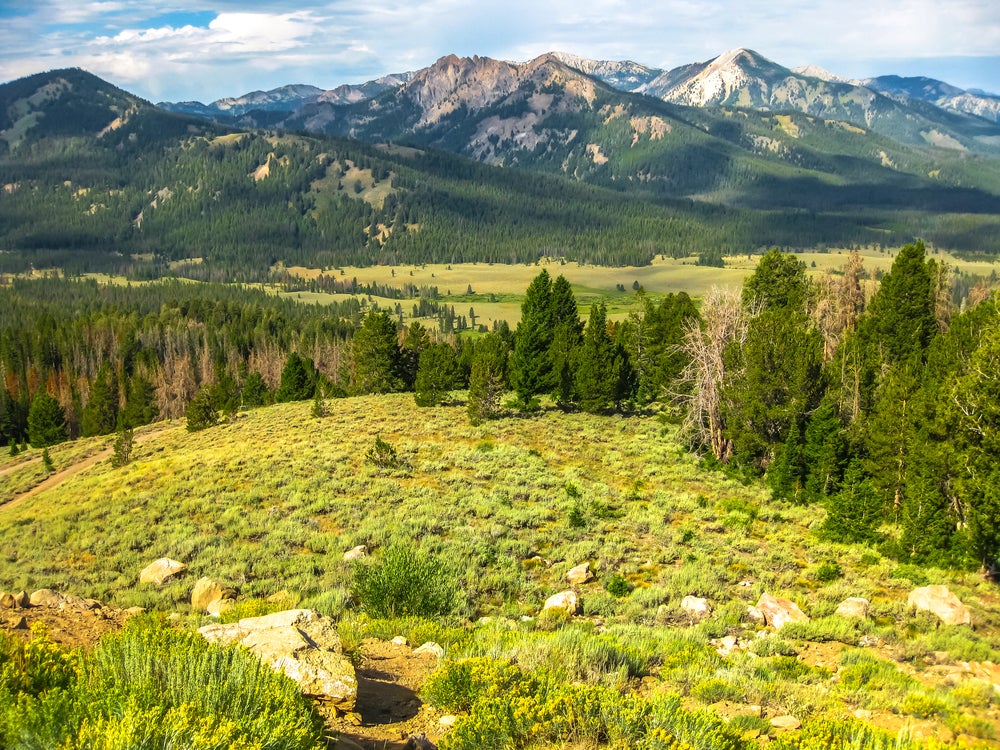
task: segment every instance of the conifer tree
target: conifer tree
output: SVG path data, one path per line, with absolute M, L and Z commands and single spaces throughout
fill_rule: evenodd
M 614 357 L 615 349 L 607 330 L 606 306 L 602 303 L 592 305 L 589 318 L 585 330 L 577 364 L 575 386 L 580 406 L 585 411 L 592 413 L 602 412 L 611 406 L 615 396 L 615 390 L 619 374 Z
M 145 378 L 139 375 L 134 375 L 130 381 L 125 406 L 122 413 L 121 420 L 125 427 L 134 428 L 153 422 L 159 414 L 159 410 L 156 404 L 156 397 L 155 390 L 150 382 Z
M 420 358 L 425 349 L 430 345 L 430 338 L 425 328 L 417 321 L 413 321 L 408 328 L 402 345 L 400 349 L 400 365 L 404 388 L 413 389 L 417 374 Z
M 414 396 L 416 405 L 424 407 L 440 405 L 449 392 L 455 387 L 458 373 L 457 357 L 453 348 L 446 343 L 434 343 L 426 347 L 420 355 L 414 385 Z
M 192 432 L 199 431 L 216 425 L 219 421 L 219 415 L 213 400 L 210 386 L 205 385 L 200 388 L 186 409 L 187 431 Z
M 292 351 L 288 356 L 282 372 L 279 387 L 275 394 L 275 400 L 279 403 L 306 400 L 312 397 L 315 389 L 315 373 L 311 362 Z
M 91 387 L 90 398 L 82 413 L 81 424 L 81 435 L 85 437 L 109 434 L 115 431 L 118 421 L 119 391 L 117 377 L 106 364 L 99 371 Z
M 490 333 L 481 338 L 475 345 L 469 383 L 467 411 L 471 423 L 476 426 L 485 420 L 498 418 L 502 413 L 501 400 L 506 389 L 505 373 L 509 351 L 505 340 L 500 334 Z
M 67 437 L 65 413 L 59 402 L 42 388 L 38 392 L 32 402 L 28 415 L 28 438 L 32 446 L 36 448 L 44 448 L 65 441 Z
M 560 274 L 552 284 L 551 303 L 553 332 L 549 352 L 551 366 L 552 392 L 558 404 L 564 407 L 572 403 L 575 398 L 574 387 L 576 354 L 582 340 L 583 324 L 569 282 Z
M 242 403 L 245 408 L 255 408 L 265 405 L 268 401 L 270 394 L 263 376 L 257 371 L 251 371 L 247 375 L 244 381 L 242 392 Z
M 371 310 L 366 316 L 360 328 L 355 332 L 352 344 L 352 352 L 354 365 L 353 380 L 353 391 L 360 394 L 397 392 L 403 388 L 396 325 L 387 312 Z
M 821 528 L 822 535 L 831 540 L 847 543 L 860 542 L 873 542 L 878 540 L 878 529 L 882 521 L 883 513 L 882 503 L 870 482 L 861 462 L 856 459 L 850 462 L 844 476 L 840 489 L 827 500 L 827 516 Z
M 514 350 L 510 358 L 510 383 L 516 394 L 518 404 L 524 411 L 538 408 L 538 396 L 551 390 L 552 384 L 551 379 L 552 365 L 550 353 L 553 339 L 553 319 L 551 305 L 552 283 L 548 273 L 544 269 L 530 284 L 521 307 L 521 319 L 515 332 Z

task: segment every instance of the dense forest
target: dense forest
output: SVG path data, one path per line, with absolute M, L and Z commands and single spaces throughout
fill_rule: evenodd
M 251 288 L 163 282 L 122 287 L 59 279 L 19 280 L 0 290 L 0 314 L 11 323 L 0 335 L 0 364 L 4 377 L 0 433 L 13 452 L 26 440 L 39 447 L 77 435 L 101 434 L 187 413 L 190 428 L 214 424 L 219 414 L 279 401 L 314 399 L 317 414 L 329 396 L 412 391 L 419 406 L 432 406 L 451 400 L 455 389 L 467 389 L 466 409 L 473 424 L 515 412 L 530 415 L 544 404 L 596 413 L 652 409 L 683 424 L 690 446 L 710 465 L 749 481 L 764 478 L 778 499 L 827 507 L 821 533 L 833 540 L 871 542 L 903 561 L 994 569 L 1000 556 L 1000 469 L 1000 317 L 996 297 L 980 284 L 954 305 L 951 271 L 917 244 L 904 247 L 877 286 L 854 253 L 841 270 L 810 282 L 796 256 L 771 250 L 740 291 L 715 290 L 697 305 L 684 293 L 653 300 L 639 289 L 636 311 L 622 322 L 608 322 L 604 304 L 594 304 L 583 322 L 568 282 L 543 270 L 526 290 L 519 325 L 457 338 L 430 319 L 403 325 L 400 315 L 355 301 L 323 307 L 282 300 Z

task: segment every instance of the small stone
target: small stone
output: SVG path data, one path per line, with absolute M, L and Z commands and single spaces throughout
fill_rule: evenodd
M 218 600 L 235 598 L 235 592 L 231 589 L 212 579 L 207 577 L 203 577 L 196 582 L 192 592 L 191 599 L 192 608 L 196 611 L 201 612 L 207 612 L 209 605 L 213 602 Z
M 438 643 L 429 640 L 417 648 L 412 652 L 415 654 L 422 654 L 429 653 L 434 655 L 438 658 L 442 658 L 444 655 L 444 649 Z
M 566 575 L 566 580 L 572 585 L 581 585 L 593 579 L 593 575 L 590 569 L 589 562 L 584 562 L 570 569 Z
M 16 608 L 27 608 L 30 604 L 30 600 L 28 594 L 23 590 L 22 590 L 15 594 L 14 595 L 14 600 Z
M 736 650 L 737 650 L 737 640 L 735 636 L 727 636 L 710 642 L 716 646 L 717 653 L 722 657 L 726 657 Z
M 343 560 L 348 561 L 353 561 L 361 559 L 367 556 L 368 549 L 366 545 L 359 545 L 343 553 Z
M 207 605 L 206 610 L 207 614 L 214 617 L 219 617 L 224 613 L 232 610 L 235 605 L 235 601 L 229 597 L 224 599 L 218 599 L 211 602 Z
M 770 723 L 772 727 L 780 731 L 798 730 L 801 726 L 801 722 L 796 717 L 789 715 L 784 715 L 782 716 L 777 716 L 770 719 Z
M 167 617 L 168 621 L 173 622 L 177 622 L 182 619 L 182 615 L 177 612 L 172 612 Z
M 453 727 L 457 720 L 457 716 L 448 714 L 441 717 L 438 722 L 440 727 L 445 728 L 449 728 Z
M 83 606 L 87 609 L 92 611 L 97 610 L 103 608 L 103 604 L 99 601 L 94 599 L 83 599 Z
M 787 599 L 776 597 L 769 594 L 761 594 L 756 606 L 763 614 L 767 625 L 779 629 L 789 622 L 807 622 L 811 619 L 794 603 Z
M 396 645 L 400 646 L 404 646 L 408 645 L 407 639 L 403 636 L 400 635 L 393 638 L 391 642 Z
M 403 747 L 403 750 L 437 750 L 437 746 L 427 738 L 426 734 L 422 733 L 419 735 L 410 735 L 407 739 Z
M 45 607 L 57 607 L 65 603 L 66 599 L 63 595 L 51 589 L 39 589 L 32 593 L 29 598 L 30 606 Z
M 0 608 L 12 609 L 15 607 L 15 603 L 14 596 L 9 593 L 5 592 L 0 595 Z
M 867 619 L 870 603 L 868 599 L 860 597 L 851 597 L 844 600 L 837 608 L 835 614 L 841 617 L 855 619 Z
M 859 708 L 854 711 L 853 714 L 858 719 L 867 721 L 872 718 L 872 713 L 870 710 Z
M 187 567 L 185 564 L 168 558 L 160 558 L 149 565 L 140 572 L 139 583 L 153 583 L 156 585 L 161 586 L 168 581 L 186 571 Z
M 580 610 L 579 598 L 574 591 L 564 591 L 548 597 L 543 607 L 543 611 L 553 609 L 561 609 L 566 611 L 572 615 L 578 614 Z
M 766 625 L 766 619 L 764 614 L 758 607 L 751 605 L 747 605 L 747 619 L 761 625 Z

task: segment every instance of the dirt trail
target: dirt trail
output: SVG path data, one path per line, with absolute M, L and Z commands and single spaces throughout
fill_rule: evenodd
M 0 477 L 12 472 L 37 463 L 41 462 L 41 457 L 32 458 L 18 462 L 0 469 Z
M 0 504 L 0 512 L 14 507 L 34 496 L 59 485 L 71 477 L 82 472 L 103 460 L 111 457 L 113 453 L 113 448 L 107 448 L 83 459 L 50 475 L 38 484 L 5 503 Z M 135 437 L 134 444 L 144 443 L 170 429 L 176 429 L 176 424 L 162 427 Z M 22 462 L 16 468 L 26 465 Z

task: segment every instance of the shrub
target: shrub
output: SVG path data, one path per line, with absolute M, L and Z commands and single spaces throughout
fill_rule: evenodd
M 816 580 L 825 583 L 831 582 L 840 578 L 844 575 L 841 566 L 835 561 L 833 562 L 822 562 L 815 570 L 815 576 Z
M 620 574 L 616 573 L 611 576 L 605 583 L 606 590 L 614 596 L 619 597 L 627 596 L 634 588 L 632 584 Z
M 393 545 L 384 552 L 380 559 L 355 563 L 350 594 L 372 617 L 418 616 L 427 617 L 447 614 L 453 611 L 456 603 L 456 586 L 450 574 L 441 561 L 409 546 Z
M 196 394 L 186 409 L 187 431 L 192 432 L 203 430 L 218 424 L 219 420 L 219 415 L 213 400 L 211 389 L 205 385 Z
M 377 436 L 374 442 L 367 452 L 366 457 L 367 462 L 383 470 L 391 470 L 403 467 L 403 463 L 399 457 L 396 449 L 388 442 Z

